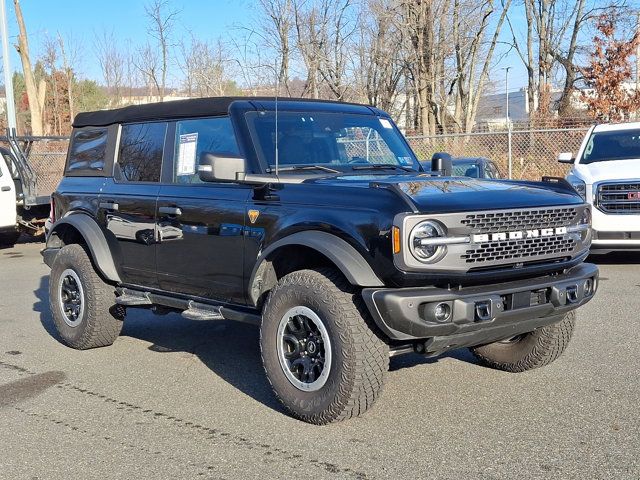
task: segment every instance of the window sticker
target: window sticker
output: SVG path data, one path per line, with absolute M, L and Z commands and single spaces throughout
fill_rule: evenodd
M 196 162 L 196 157 L 198 133 L 191 133 L 180 135 L 179 139 L 178 162 L 176 174 L 179 176 L 195 174 L 196 170 L 195 166 Z
M 391 123 L 388 119 L 382 118 L 380 118 L 379 121 L 382 126 L 387 129 L 392 129 L 393 127 Z

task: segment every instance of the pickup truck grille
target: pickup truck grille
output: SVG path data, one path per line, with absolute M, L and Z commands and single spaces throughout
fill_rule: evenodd
M 597 191 L 596 205 L 598 209 L 607 214 L 640 214 L 640 182 L 632 182 L 630 183 L 607 183 L 599 185 Z
M 540 228 L 552 228 L 570 225 L 577 215 L 577 208 L 557 208 L 505 211 L 473 214 L 469 214 L 460 222 L 469 228 L 472 233 L 482 233 L 525 230 Z

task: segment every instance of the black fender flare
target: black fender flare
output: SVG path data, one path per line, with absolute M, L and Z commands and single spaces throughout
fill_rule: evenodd
M 252 295 L 254 282 L 260 269 L 271 253 L 282 247 L 290 245 L 298 245 L 313 249 L 327 257 L 342 273 L 351 284 L 362 287 L 381 287 L 385 285 L 376 274 L 368 263 L 356 249 L 344 240 L 330 233 L 319 231 L 305 231 L 292 234 L 281 239 L 268 246 L 259 256 L 254 266 L 248 285 L 248 297 L 254 305 L 257 299 Z
M 121 279 L 114 263 L 111 251 L 106 238 L 100 227 L 92 217 L 83 213 L 75 213 L 67 216 L 61 219 L 54 224 L 47 238 L 47 248 L 59 248 L 63 245 L 57 234 L 67 225 L 72 227 L 77 230 L 84 239 L 96 267 L 103 276 L 108 280 L 113 282 L 120 283 Z

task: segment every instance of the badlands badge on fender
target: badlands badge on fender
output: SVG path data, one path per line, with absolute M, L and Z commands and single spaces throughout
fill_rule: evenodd
M 256 210 L 250 209 L 252 210 L 248 210 L 248 214 L 251 224 L 254 224 L 256 221 L 260 213 L 258 210 Z

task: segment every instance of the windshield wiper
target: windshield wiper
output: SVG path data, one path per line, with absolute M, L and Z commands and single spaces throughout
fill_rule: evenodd
M 367 165 L 360 165 L 352 166 L 352 170 L 356 170 L 375 169 L 379 170 L 384 169 L 394 169 L 392 170 L 400 169 L 411 172 L 415 170 L 411 167 L 398 165 L 386 164 L 371 164 Z
M 315 170 L 319 170 L 330 173 L 342 173 L 338 170 L 334 169 L 324 166 L 320 165 L 297 165 L 299 166 L 279 167 L 277 171 L 292 171 Z M 275 172 L 275 168 L 270 168 L 267 172 L 271 173 Z

